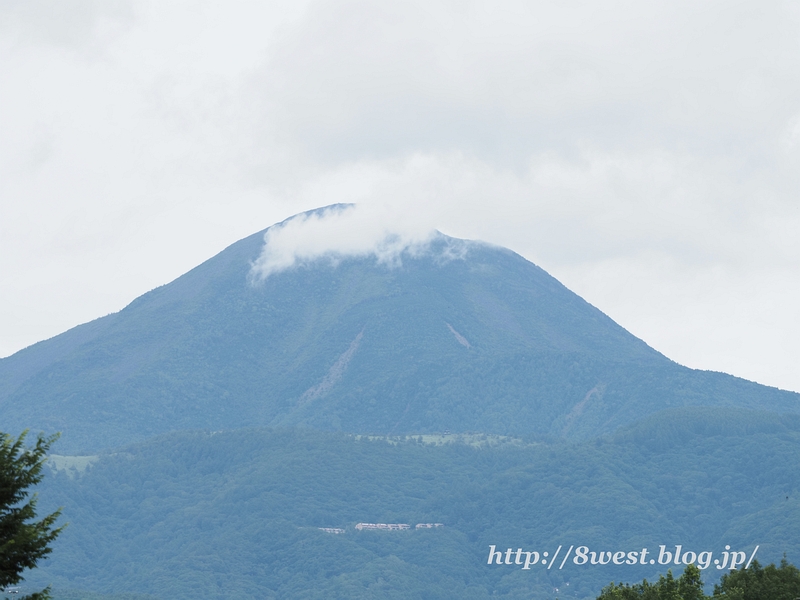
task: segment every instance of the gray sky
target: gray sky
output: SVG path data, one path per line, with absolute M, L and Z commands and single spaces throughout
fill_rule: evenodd
M 381 227 L 398 226 L 414 240 L 434 226 L 447 234 L 499 243 L 528 257 L 665 355 L 691 367 L 723 371 L 800 392 L 800 5 L 795 2 L 433 2 L 129 2 L 125 0 L 0 1 L 0 356 L 122 307 L 139 294 L 171 280 L 238 239 L 297 212 L 337 202 L 360 202 L 365 244 Z

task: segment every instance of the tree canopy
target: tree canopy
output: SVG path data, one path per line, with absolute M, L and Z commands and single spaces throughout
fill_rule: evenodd
M 756 559 L 747 570 L 737 570 L 723 576 L 719 584 L 715 586 L 714 596 L 734 600 L 795 600 L 800 597 L 800 570 L 784 558 L 778 567 L 772 564 L 762 568 Z
M 32 448 L 25 445 L 26 431 L 17 438 L 0 432 L 0 591 L 23 581 L 22 572 L 26 569 L 34 568 L 39 560 L 51 552 L 50 544 L 64 528 L 54 526 L 60 514 L 58 510 L 36 521 L 37 495 L 31 493 L 31 488 L 43 478 L 42 469 L 48 450 L 59 435 L 45 436 L 39 435 Z M 19 600 L 43 600 L 51 597 L 47 589 L 24 597 Z
M 709 599 L 704 593 L 700 573 L 700 569 L 696 566 L 691 564 L 686 567 L 684 572 L 678 579 L 674 578 L 670 569 L 665 576 L 661 575 L 656 583 L 649 583 L 646 579 L 639 583 L 630 585 L 621 583 L 617 584 L 612 583 L 603 589 L 597 600 L 705 600 Z
M 611 584 L 603 589 L 597 600 L 795 600 L 800 597 L 800 570 L 787 562 L 785 557 L 778 568 L 773 564 L 762 568 L 756 559 L 749 568 L 736 570 L 722 576 L 720 583 L 714 586 L 713 596 L 704 595 L 699 567 L 689 564 L 679 579 L 675 580 L 670 570 L 666 576 L 660 576 L 658 582 L 650 584 L 646 579 L 636 584 Z

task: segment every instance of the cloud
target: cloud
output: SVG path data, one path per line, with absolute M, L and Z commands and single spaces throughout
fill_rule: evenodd
M 0 355 L 121 307 L 141 292 L 171 280 L 234 241 L 305 210 L 337 203 L 356 203 L 358 208 L 337 216 L 309 217 L 275 229 L 261 264 L 267 270 L 356 255 L 395 264 L 437 230 L 457 238 L 480 239 L 511 248 L 537 263 L 670 357 L 693 366 L 721 369 L 800 390 L 800 376 L 790 364 L 799 355 L 800 249 L 800 6 L 785 2 L 670 2 L 557 0 L 496 2 L 323 0 L 221 3 L 76 0 L 60 2 L 0 0 L 0 289 Z M 724 337 L 745 324 L 751 329 L 738 342 Z M 762 325 L 760 307 L 769 300 L 771 322 Z
M 53 3 L 42 0 L 1 0 L 0 5 L 0 30 L 6 30 L 17 44 L 30 44 L 40 42 L 60 48 L 72 50 L 85 50 L 98 42 L 102 44 L 130 26 L 134 13 L 132 3 L 128 0 L 65 0 Z
M 379 264 L 394 266 L 401 264 L 403 253 L 417 255 L 425 251 L 436 234 L 435 230 L 424 226 L 412 219 L 404 218 L 387 205 L 374 204 L 364 205 L 344 205 L 340 204 L 298 215 L 268 229 L 264 237 L 264 249 L 251 267 L 252 280 L 263 280 L 273 274 L 320 260 L 326 260 L 335 265 L 344 258 L 373 256 Z
M 759 266 L 767 257 L 770 263 L 784 263 L 797 254 L 800 244 L 789 232 L 800 217 L 798 204 L 776 187 L 775 181 L 788 182 L 797 176 L 770 169 L 741 178 L 740 164 L 725 157 L 699 157 L 685 153 L 650 150 L 633 153 L 586 146 L 571 156 L 545 152 L 530 156 L 523 167 L 510 168 L 463 153 L 419 153 L 402 160 L 365 160 L 321 172 L 294 192 L 299 204 L 310 208 L 335 202 L 357 202 L 365 211 L 389 215 L 382 222 L 391 224 L 406 219 L 405 229 L 439 230 L 457 238 L 477 239 L 512 248 L 549 269 L 614 260 L 621 257 L 667 255 L 685 265 L 711 267 L 716 264 Z
M 798 107 L 798 11 L 785 3 L 768 4 L 684 1 L 658 4 L 616 0 L 602 4 L 572 0 L 561 2 L 368 2 L 364 0 L 316 2 L 303 20 L 278 40 L 251 78 L 257 109 L 251 116 L 262 135 L 316 160 L 331 163 L 409 153 L 462 150 L 495 161 L 514 162 L 541 151 L 571 151 L 580 143 L 595 143 L 613 151 L 635 150 L 653 146 L 674 151 L 768 153 L 769 140 Z

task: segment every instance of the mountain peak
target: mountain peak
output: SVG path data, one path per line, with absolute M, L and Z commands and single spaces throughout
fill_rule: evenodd
M 0 361 L 0 416 L 8 428 L 63 431 L 63 448 L 87 450 L 122 444 L 165 431 L 192 428 L 221 429 L 255 425 L 298 426 L 366 433 L 483 432 L 504 435 L 540 435 L 582 437 L 606 431 L 669 407 L 688 405 L 724 405 L 796 411 L 797 395 L 759 386 L 725 375 L 696 372 L 672 363 L 533 264 L 507 249 L 451 238 L 438 232 L 402 238 L 391 259 L 362 240 L 381 240 L 376 228 L 357 243 L 331 250 L 340 233 L 314 247 L 304 226 L 319 234 L 332 214 L 336 230 L 355 209 L 337 205 L 299 216 L 245 238 L 169 284 L 145 294 L 118 313 L 81 326 Z M 294 258 L 255 278 L 252 271 L 263 269 L 265 252 L 275 242 Z M 292 232 L 303 238 L 290 242 Z

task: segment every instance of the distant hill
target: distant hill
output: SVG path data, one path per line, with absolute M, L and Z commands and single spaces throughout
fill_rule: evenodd
M 59 600 L 63 589 L 89 589 L 99 593 L 145 592 L 166 600 L 194 600 L 238 598 L 385 599 L 594 598 L 609 581 L 652 579 L 669 568 L 661 565 L 574 565 L 524 570 L 518 565 L 487 565 L 488 546 L 554 552 L 558 546 L 585 545 L 595 551 L 636 551 L 680 544 L 685 551 L 712 551 L 718 559 L 726 546 L 751 553 L 758 543 L 761 564 L 786 558 L 800 563 L 800 417 L 721 408 L 671 409 L 607 436 L 584 442 L 527 443 L 484 436 L 437 438 L 379 439 L 316 431 L 276 429 L 170 433 L 91 460 L 75 460 L 80 469 L 70 470 L 66 457 L 58 461 L 39 489 L 42 512 L 61 506 L 68 526 L 55 545 L 52 557 L 28 576 L 30 586 L 53 584 Z M 411 524 L 410 532 L 357 531 L 354 526 L 361 521 Z M 723 573 L 712 565 L 702 575 L 711 584 Z M 442 528 L 416 530 L 415 523 L 442 522 Z M 324 533 L 320 527 L 345 529 L 345 534 Z
M 370 258 L 349 258 L 334 266 L 324 261 L 282 272 L 255 284 L 248 274 L 264 243 L 264 231 L 239 241 L 176 280 L 139 297 L 121 311 L 80 326 L 0 360 L 0 421 L 6 431 L 38 430 L 63 432 L 60 452 L 94 451 L 181 429 L 227 429 L 248 426 L 298 427 L 380 434 L 471 431 L 531 438 L 584 438 L 606 432 L 673 406 L 725 406 L 784 412 L 800 412 L 800 396 L 718 373 L 696 371 L 677 365 L 629 333 L 535 265 L 507 249 L 438 235 L 424 254 L 402 256 L 402 266 L 385 266 Z

